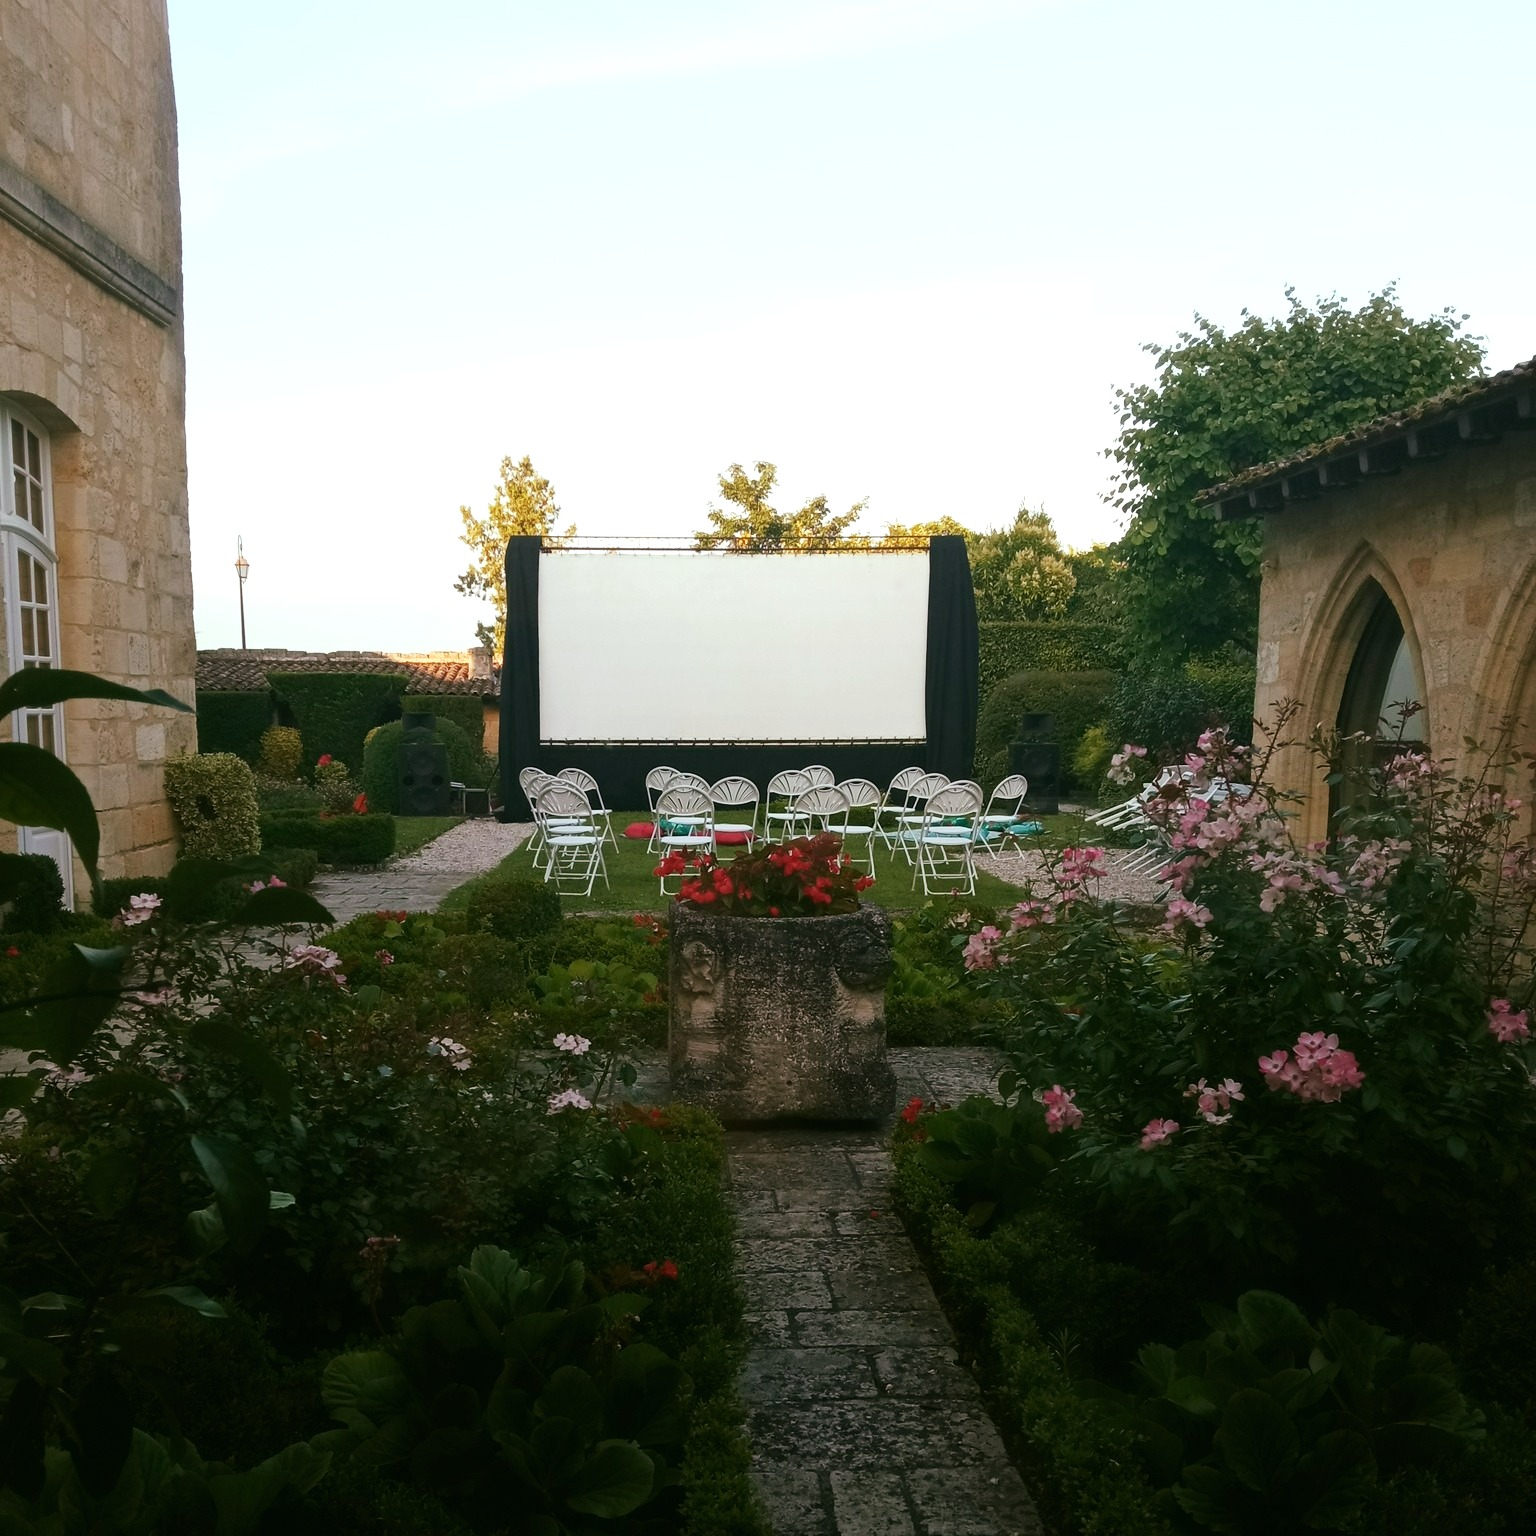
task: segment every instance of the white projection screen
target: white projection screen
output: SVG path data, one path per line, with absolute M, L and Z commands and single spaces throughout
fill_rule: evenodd
M 557 550 L 539 556 L 539 737 L 545 743 L 687 742 L 724 743 L 917 741 L 924 738 L 929 557 L 926 551 L 778 555 L 687 551 Z

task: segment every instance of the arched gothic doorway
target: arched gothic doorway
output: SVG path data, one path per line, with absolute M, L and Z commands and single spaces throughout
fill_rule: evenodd
M 1330 830 L 1335 829 L 1337 815 L 1343 809 L 1363 802 L 1370 790 L 1363 770 L 1380 766 L 1403 748 L 1423 748 L 1426 742 L 1424 710 L 1405 714 L 1404 705 L 1424 704 L 1424 690 L 1401 616 L 1387 593 L 1373 580 L 1361 598 L 1370 608 L 1346 677 L 1336 723 L 1338 730 L 1347 740 L 1342 754 L 1343 780 L 1330 788 Z

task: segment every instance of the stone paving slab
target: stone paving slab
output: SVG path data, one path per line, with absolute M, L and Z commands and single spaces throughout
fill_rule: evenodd
M 958 1362 L 954 1339 L 912 1245 L 889 1208 L 891 1169 L 884 1132 L 790 1128 L 728 1134 L 730 1192 L 738 1215 L 737 1267 L 749 1300 L 750 1351 L 741 1382 L 753 1452 L 753 1476 L 777 1536 L 1038 1536 L 1043 1527 L 983 1405 L 977 1383 Z M 904 1097 L 953 1102 L 992 1086 L 1000 1062 L 986 1051 L 912 1050 L 891 1053 Z

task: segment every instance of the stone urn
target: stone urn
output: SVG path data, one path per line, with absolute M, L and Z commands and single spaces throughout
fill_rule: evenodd
M 670 913 L 669 1059 L 673 1100 L 707 1106 L 729 1124 L 742 1125 L 776 1121 L 869 1122 L 887 1115 L 896 1096 L 894 1075 L 887 1059 L 884 990 L 891 968 L 891 922 L 882 908 L 865 905 L 855 912 L 828 916 L 768 918 L 716 914 L 675 902 Z

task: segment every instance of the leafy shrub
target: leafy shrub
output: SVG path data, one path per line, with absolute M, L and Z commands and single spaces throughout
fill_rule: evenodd
M 1503 1407 L 1529 1415 L 1536 1414 L 1536 1260 L 1527 1260 L 1493 1272 L 1474 1288 L 1467 1302 L 1458 1341 L 1458 1351 L 1471 1386 Z
M 199 750 L 204 753 L 233 753 L 252 765 L 259 761 L 263 736 L 272 719 L 272 699 L 267 690 L 228 691 L 198 689 L 195 696 Z
M 1049 739 L 1061 748 L 1062 788 L 1092 788 L 1072 777 L 1075 752 L 1086 729 L 1103 721 L 1117 675 L 1106 671 L 1089 672 L 1019 672 L 1003 680 L 986 695 L 978 717 L 976 745 L 976 777 L 985 785 L 992 785 L 1009 772 L 1008 746 L 1017 734 L 1020 718 L 1023 713 L 1050 713 L 1055 719 Z
M 921 907 L 892 915 L 892 972 L 886 987 L 887 1032 L 891 1044 L 936 1046 L 971 1042 L 990 1011 L 988 1002 L 965 984 L 960 952 L 966 928 L 978 919 L 957 899 L 930 900 Z
M 337 866 L 356 866 L 382 863 L 393 853 L 395 845 L 395 822 L 390 814 L 370 814 L 332 816 L 275 815 L 261 818 L 261 835 L 264 846 L 270 849 L 295 848 L 312 849 L 322 862 Z
M 371 727 L 400 717 L 399 700 L 407 679 L 397 674 L 333 673 L 272 673 L 268 676 L 274 690 L 292 712 L 302 736 L 304 761 L 313 763 L 326 754 L 350 763 L 363 762 L 363 738 Z
M 0 857 L 0 902 L 5 908 L 0 928 L 7 932 L 27 932 L 46 933 L 57 927 L 63 911 L 64 891 L 62 876 L 57 864 L 48 855 L 2 853 Z
M 317 763 L 313 773 L 314 787 L 324 810 L 332 814 L 344 815 L 354 812 L 359 790 L 346 764 L 335 759 Z
M 1250 661 L 1191 661 L 1179 666 L 1135 666 L 1120 679 L 1108 701 L 1107 714 L 1112 750 L 1129 741 L 1149 748 L 1155 758 L 1174 761 L 1193 749 L 1200 733 L 1214 726 L 1224 726 L 1233 740 L 1243 744 L 1251 743 L 1255 693 L 1255 668 Z
M 1241 1296 L 1233 1313 L 1211 1308 L 1212 1334 L 1178 1348 L 1149 1344 L 1139 1353 L 1136 1386 L 1130 1394 L 1099 1388 L 1137 1438 L 1154 1483 L 1170 1491 L 1172 1503 L 1205 1529 L 1243 1535 L 1335 1527 L 1366 1499 L 1378 1473 L 1404 1468 L 1482 1437 L 1482 1415 L 1469 1409 L 1458 1388 L 1449 1356 L 1431 1345 L 1411 1345 L 1349 1311 L 1337 1310 L 1313 1327 L 1294 1304 L 1273 1292 L 1253 1291 Z
M 164 766 L 166 794 L 182 830 L 182 853 L 194 857 L 231 859 L 258 852 L 262 844 L 255 778 L 250 766 L 234 754 L 216 753 L 173 759 Z
M 486 1246 L 455 1272 L 461 1297 L 407 1312 L 392 1348 L 343 1355 L 326 1367 L 321 1388 L 325 1401 L 344 1426 L 316 1443 L 343 1455 L 357 1454 L 373 1465 L 398 1467 L 464 1513 L 478 1530 L 501 1527 L 510 1508 L 537 1519 L 551 1532 L 566 1526 L 637 1531 L 625 1518 L 644 1508 L 648 1520 L 676 1510 L 678 1492 L 672 1458 L 685 1437 L 691 1384 L 680 1366 L 655 1346 L 633 1339 L 633 1321 L 646 1304 L 633 1290 L 590 1295 L 583 1265 L 560 1250 L 528 1269 L 504 1250 Z
M 983 621 L 979 626 L 979 687 L 983 697 L 1013 674 L 1021 672 L 1073 673 L 1120 669 L 1127 659 L 1128 633 L 1125 625 L 1071 620 Z
M 1106 729 L 1099 725 L 1092 725 L 1084 732 L 1079 741 L 1072 760 L 1073 782 L 1085 789 L 1100 786 L 1117 747 L 1110 740 Z
M 436 716 L 439 725 L 448 723 L 460 731 L 471 746 L 479 751 L 484 738 L 484 705 L 479 695 L 457 694 L 439 695 L 408 695 L 401 699 L 403 713 L 430 713 Z
M 561 907 L 558 893 L 550 883 L 514 877 L 495 877 L 476 882 L 464 906 L 466 922 L 471 930 L 493 934 L 503 939 L 519 941 L 554 930 L 561 922 Z
M 298 780 L 303 757 L 303 743 L 301 734 L 295 727 L 273 726 L 263 732 L 260 739 L 259 766 L 262 773 L 276 780 L 287 782 Z
M 414 731 L 407 733 L 399 721 L 392 722 L 371 733 L 365 749 L 362 785 L 371 808 L 398 811 L 398 753 L 402 744 L 439 743 L 447 749 L 449 774 L 454 781 L 476 786 L 488 782 L 489 770 L 484 754 L 479 750 L 478 738 L 472 740 L 452 720 L 440 719 L 432 732 Z
M 312 785 L 301 781 L 293 782 L 258 779 L 258 801 L 261 815 L 301 814 L 314 815 L 325 809 L 324 800 Z

